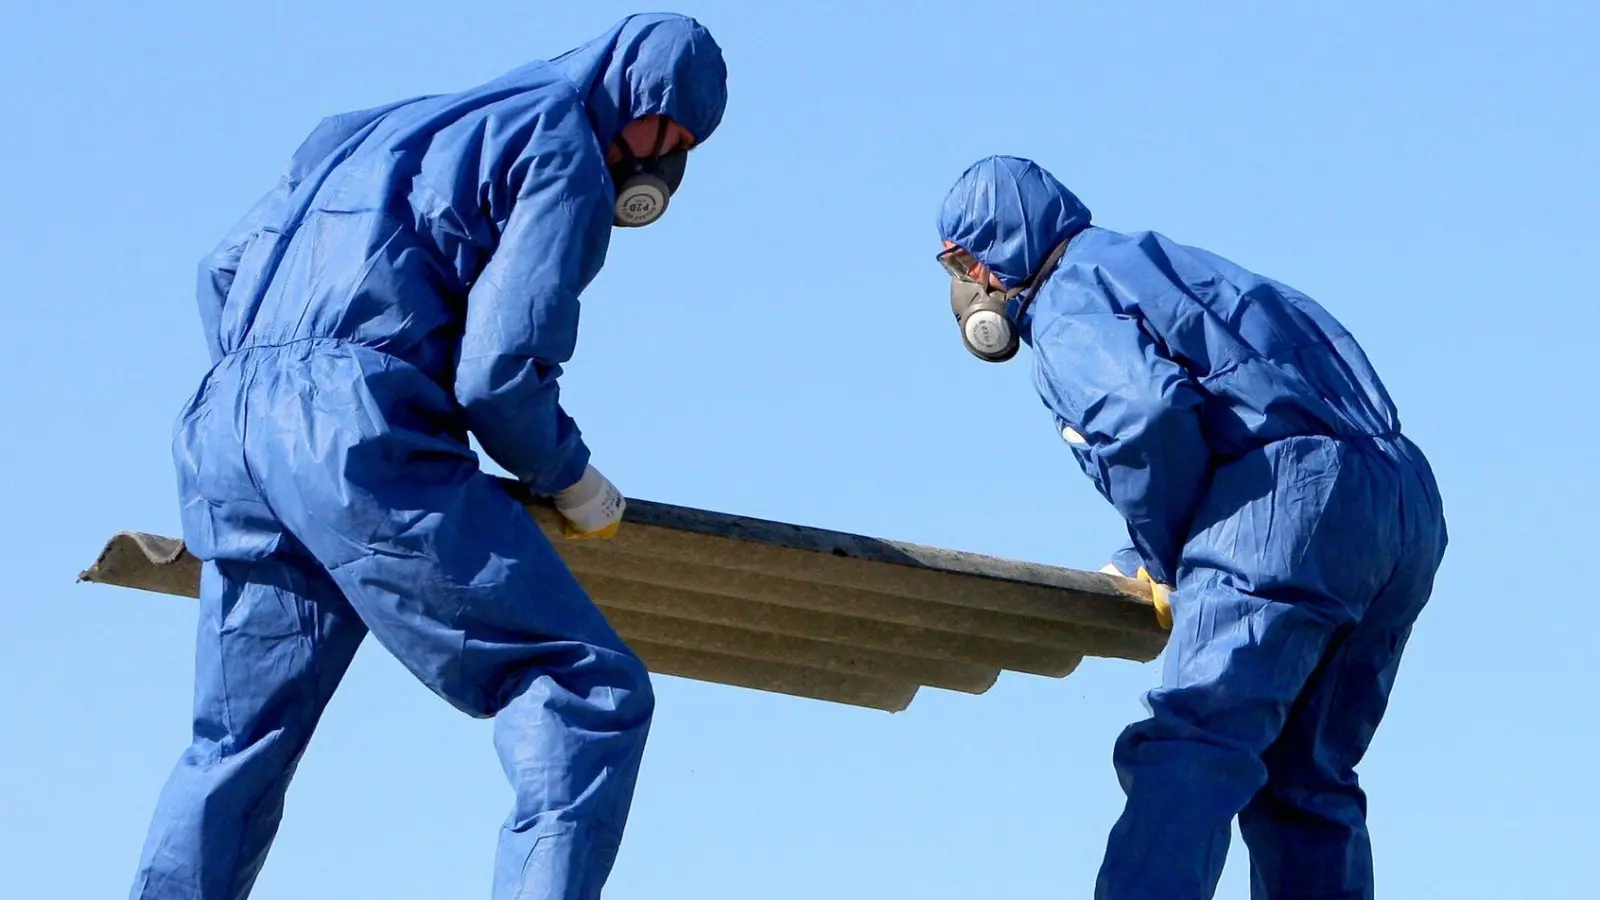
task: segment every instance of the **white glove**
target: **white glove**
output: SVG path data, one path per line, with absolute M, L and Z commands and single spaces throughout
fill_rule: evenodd
M 570 487 L 554 495 L 554 504 L 563 521 L 562 534 L 569 539 L 609 539 L 617 533 L 626 507 L 625 499 L 615 486 L 591 465 L 587 467 L 580 480 Z

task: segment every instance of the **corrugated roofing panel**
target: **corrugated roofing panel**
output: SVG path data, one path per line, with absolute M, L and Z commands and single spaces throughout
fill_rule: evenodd
M 976 694 L 986 691 L 1004 669 L 1058 678 L 1070 674 L 1085 655 L 1146 661 L 1158 655 L 1165 641 L 1144 586 L 1128 579 L 630 499 L 624 528 L 609 542 L 569 542 L 558 537 L 559 520 L 547 504 L 522 495 L 517 485 L 506 481 L 507 490 L 520 497 L 619 633 L 659 673 L 892 711 L 904 709 L 922 685 Z M 177 539 L 123 532 L 114 536 L 81 580 L 192 597 L 198 596 L 199 564 Z

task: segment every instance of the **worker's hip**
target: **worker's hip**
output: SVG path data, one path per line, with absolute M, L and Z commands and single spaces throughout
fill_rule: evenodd
M 228 352 L 209 370 L 184 412 L 188 413 L 214 396 L 231 405 L 242 396 L 259 405 L 271 395 L 270 404 L 318 399 L 324 407 L 357 402 L 368 415 L 377 415 L 393 426 L 428 432 L 453 433 L 466 440 L 465 415 L 439 374 L 423 370 L 408 360 L 372 346 L 336 338 L 302 338 L 282 343 L 253 345 Z
M 1397 432 L 1389 435 L 1348 438 L 1340 438 L 1350 450 L 1351 460 L 1359 460 L 1361 465 L 1373 467 L 1381 473 L 1380 481 L 1384 484 L 1383 495 L 1376 499 L 1384 507 L 1383 514 L 1398 517 L 1399 541 L 1409 554 L 1427 557 L 1441 557 L 1447 542 L 1447 532 L 1440 490 L 1430 463 L 1421 448 L 1405 435 Z
M 1197 508 L 1179 571 L 1180 594 L 1202 593 L 1211 588 L 1249 593 L 1266 598 L 1315 606 L 1330 619 L 1349 621 L 1362 619 L 1368 605 L 1404 570 L 1437 565 L 1443 538 L 1443 522 L 1432 477 L 1419 451 L 1405 438 L 1397 436 L 1350 438 L 1303 436 L 1273 442 L 1218 466 Z
M 380 351 L 342 341 L 314 339 L 244 349 L 226 355 L 208 373 L 175 424 L 173 446 L 186 544 L 201 558 L 262 559 L 282 545 L 285 507 L 324 506 L 362 539 L 389 529 L 378 522 L 405 499 L 396 495 L 397 484 L 458 483 L 478 472 L 458 405 L 445 389 L 412 365 Z

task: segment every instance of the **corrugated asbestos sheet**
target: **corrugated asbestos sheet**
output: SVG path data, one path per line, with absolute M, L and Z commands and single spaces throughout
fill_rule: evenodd
M 1165 641 L 1144 586 L 1126 579 L 630 499 L 624 527 L 611 542 L 562 541 L 555 512 L 539 501 L 524 502 L 618 631 L 655 672 L 884 710 L 904 710 L 922 685 L 975 694 L 988 690 L 1003 669 L 1051 677 L 1068 676 L 1085 655 L 1146 661 L 1158 655 Z M 198 595 L 199 563 L 176 539 L 127 532 L 116 534 L 80 580 L 192 597 Z

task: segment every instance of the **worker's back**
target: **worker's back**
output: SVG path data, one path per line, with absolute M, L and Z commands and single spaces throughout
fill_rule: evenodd
M 283 185 L 260 212 L 260 230 L 244 251 L 217 319 L 217 348 L 222 352 L 315 339 L 334 339 L 376 348 L 413 364 L 437 381 L 448 382 L 458 352 L 468 290 L 497 247 L 509 212 L 532 167 L 561 172 L 584 183 L 571 185 L 570 195 L 603 203 L 612 195 L 602 153 L 575 87 L 553 66 L 539 61 L 471 91 L 415 99 L 324 120 L 294 155 Z M 581 238 L 586 283 L 602 266 L 610 235 L 609 214 L 573 217 L 592 225 Z
M 1125 235 L 1093 226 L 1074 238 L 1031 310 L 1034 329 L 1045 328 L 1051 316 L 1087 311 L 1137 314 L 1158 341 L 1157 351 L 1182 366 L 1205 396 L 1204 431 L 1213 453 L 1229 457 L 1286 437 L 1320 435 L 1347 437 L 1387 435 L 1399 432 L 1398 413 L 1358 343 L 1340 323 L 1307 296 L 1287 286 L 1255 274 L 1210 252 L 1178 244 L 1153 231 Z

